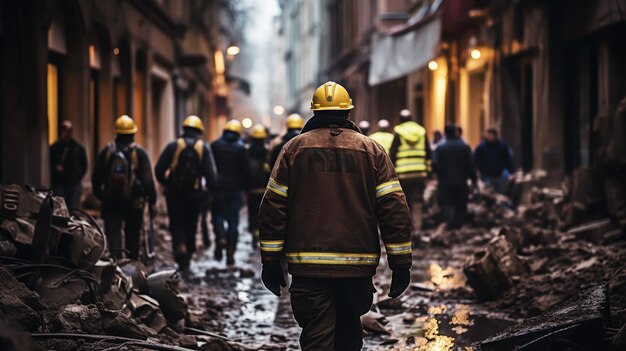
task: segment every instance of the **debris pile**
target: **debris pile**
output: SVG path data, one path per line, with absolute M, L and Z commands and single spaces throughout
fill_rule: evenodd
M 582 291 L 607 285 L 606 301 L 611 313 L 604 319 L 606 328 L 623 326 L 626 322 L 626 279 L 626 244 L 623 227 L 613 213 L 604 206 L 602 195 L 594 191 L 588 170 L 580 170 L 560 188 L 543 187 L 542 174 L 520 175 L 510 186 L 507 197 L 486 191 L 473 201 L 472 210 L 474 217 L 466 227 L 459 231 L 446 234 L 461 240 L 467 240 L 477 246 L 466 262 L 463 271 L 477 299 L 484 302 L 482 307 L 495 312 L 502 312 L 514 318 L 544 317 L 551 308 L 573 298 Z M 476 228 L 482 228 L 482 233 L 476 233 Z M 435 243 L 443 240 L 432 238 Z
M 174 350 L 209 349 L 217 342 L 223 350 L 238 350 L 243 349 L 220 336 L 200 329 L 190 317 L 187 304 L 178 291 L 179 277 L 175 270 L 166 270 L 149 274 L 142 262 L 127 260 L 113 261 L 108 253 L 106 237 L 98 222 L 84 212 L 68 210 L 63 199 L 27 186 L 0 184 L 0 321 L 17 329 L 0 335 L 0 339 L 15 350 L 23 349 L 21 345 L 41 343 L 47 349 L 72 350 L 89 350 L 111 349 L 112 345 L 136 346 L 148 349 Z

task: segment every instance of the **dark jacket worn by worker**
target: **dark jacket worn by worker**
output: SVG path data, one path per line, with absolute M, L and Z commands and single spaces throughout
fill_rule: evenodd
M 507 144 L 500 140 L 499 140 L 493 143 L 483 141 L 476 149 L 474 155 L 474 160 L 476 167 L 482 176 L 491 177 L 499 177 L 503 175 L 504 170 L 508 170 L 509 174 L 513 171 L 512 162 L 512 158 L 510 150 Z
M 434 151 L 433 167 L 440 185 L 460 185 L 465 184 L 469 178 L 474 184 L 476 181 L 476 174 L 474 166 L 470 147 L 461 140 L 457 138 L 449 138 Z
M 222 137 L 212 143 L 211 146 L 217 169 L 218 174 L 216 188 L 217 192 L 225 192 L 248 191 L 250 184 L 250 171 L 247 151 L 240 139 L 238 134 L 229 131 L 225 131 Z
M 85 148 L 73 138 L 68 141 L 58 141 L 53 144 L 50 149 L 51 180 L 53 184 L 61 184 L 70 185 L 79 183 L 85 175 L 87 170 L 87 158 Z M 61 173 L 57 168 L 57 166 L 62 166 L 63 170 Z
M 120 135 L 100 152 L 97 158 L 92 176 L 92 185 L 94 194 L 100 201 L 106 201 L 105 189 L 109 174 L 109 159 L 114 150 L 122 150 L 128 160 L 130 160 L 131 168 L 134 173 L 135 188 L 141 190 L 135 196 L 144 198 L 147 203 L 152 204 L 156 204 L 156 189 L 152 174 L 152 169 L 149 158 L 145 150 L 124 135 Z
M 397 125 L 394 129 L 395 135 L 389 151 L 390 157 L 396 169 L 396 171 L 400 179 L 421 179 L 426 178 L 431 171 L 431 152 L 426 131 L 421 125 L 413 121 L 407 121 Z
M 251 140 L 248 150 L 251 175 L 251 192 L 255 194 L 263 194 L 269 178 L 269 168 L 267 161 L 268 151 L 263 140 Z
M 178 162 L 178 158 L 185 147 L 192 146 L 197 153 L 200 159 L 198 180 L 200 183 L 200 178 L 204 178 L 206 182 L 206 187 L 211 193 L 215 190 L 217 179 L 217 173 L 214 158 L 210 146 L 202 141 L 200 132 L 185 130 L 180 138 L 168 144 L 157 161 L 155 168 L 155 175 L 159 183 L 163 185 L 167 191 L 176 191 L 175 186 L 171 178 L 173 170 L 176 168 L 176 162 Z M 203 190 L 200 186 L 197 190 Z
M 274 169 L 273 168 L 277 160 L 281 150 L 285 144 L 295 137 L 301 133 L 301 129 L 289 129 L 286 134 L 282 137 L 280 142 L 271 149 L 269 164 L 270 169 Z
M 390 269 L 408 269 L 411 264 L 410 216 L 405 197 L 391 162 L 383 147 L 368 137 L 361 134 L 354 123 L 343 118 L 313 117 L 306 125 L 301 135 L 293 139 L 285 145 L 272 172 L 261 206 L 260 215 L 260 243 L 263 264 L 277 263 L 284 255 L 289 265 L 291 275 L 306 277 L 341 278 L 369 277 L 375 274 L 380 255 L 379 228 L 388 256 Z

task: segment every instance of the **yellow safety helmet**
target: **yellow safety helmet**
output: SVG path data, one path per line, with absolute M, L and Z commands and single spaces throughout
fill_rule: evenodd
M 354 108 L 352 101 L 347 90 L 341 85 L 332 81 L 328 81 L 316 89 L 311 102 L 311 111 L 336 110 L 350 110 Z
M 304 121 L 302 117 L 298 114 L 294 113 L 289 115 L 286 122 L 286 125 L 288 129 L 302 129 L 304 126 Z
M 263 140 L 267 138 L 267 132 L 265 127 L 261 124 L 255 124 L 251 130 L 250 135 L 251 139 L 256 139 Z
M 240 121 L 235 119 L 232 119 L 226 123 L 223 130 L 226 131 L 230 131 L 238 134 L 241 135 L 243 131 L 243 127 Z
M 116 119 L 115 126 L 115 134 L 123 134 L 128 135 L 137 133 L 138 129 L 137 125 L 132 118 L 127 115 L 122 115 Z
M 203 132 L 204 132 L 204 126 L 202 121 L 198 116 L 194 115 L 190 115 L 185 119 L 183 123 L 183 127 L 187 127 L 194 128 Z

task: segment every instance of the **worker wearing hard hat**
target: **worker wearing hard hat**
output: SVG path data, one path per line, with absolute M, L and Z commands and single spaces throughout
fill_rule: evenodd
M 258 216 L 259 207 L 269 178 L 269 167 L 267 163 L 268 150 L 266 146 L 266 140 L 268 136 L 267 129 L 262 124 L 258 124 L 252 127 L 250 134 L 248 152 L 250 164 L 251 176 L 251 183 L 250 192 L 248 196 L 248 228 L 253 237 L 253 247 L 256 248 L 258 244 L 259 229 Z
M 280 295 L 280 287 L 286 285 L 280 261 L 285 259 L 293 278 L 290 290 L 291 303 L 295 319 L 303 329 L 300 340 L 302 350 L 360 350 L 362 345 L 362 329 L 360 316 L 370 310 L 374 291 L 372 279 L 380 260 L 380 236 L 386 247 L 388 263 L 393 272 L 389 296 L 395 299 L 405 290 L 410 280 L 411 252 L 410 219 L 405 197 L 389 157 L 380 145 L 361 133 L 358 127 L 347 118 L 354 107 L 346 88 L 334 82 L 326 82 L 316 90 L 311 103 L 315 116 L 309 120 L 299 136 L 285 144 L 272 171 L 260 209 L 260 247 L 263 265 L 262 280 L 266 287 L 276 295 Z
M 292 114 L 288 116 L 286 123 L 287 131 L 277 142 L 273 143 L 270 154 L 269 163 L 270 168 L 273 168 L 280 152 L 283 146 L 289 141 L 298 135 L 299 135 L 304 125 L 304 120 L 300 115 L 296 114 Z
M 217 165 L 218 179 L 212 205 L 212 223 L 216 235 L 215 250 L 215 258 L 220 262 L 223 258 L 223 251 L 226 250 L 226 264 L 232 266 L 235 262 L 234 257 L 239 235 L 239 213 L 243 203 L 243 193 L 248 191 L 250 187 L 250 171 L 247 151 L 241 140 L 244 126 L 237 120 L 233 119 L 227 122 L 224 127 L 222 136 L 210 145 Z M 224 226 L 228 223 L 228 229 Z
M 167 145 L 161 154 L 155 166 L 155 176 L 165 190 L 170 230 L 172 237 L 172 248 L 175 259 L 181 271 L 188 269 L 191 258 L 196 249 L 196 241 L 198 221 L 207 192 L 211 193 L 215 192 L 216 176 L 216 169 L 210 146 L 203 141 L 204 124 L 198 116 L 192 115 L 186 118 L 183 123 L 183 131 L 181 136 Z
M 102 215 L 105 225 L 105 232 L 108 239 L 111 255 L 116 258 L 123 258 L 123 252 L 127 252 L 129 259 L 139 259 L 140 233 L 143 226 L 145 203 L 149 205 L 150 215 L 154 216 L 156 212 L 156 191 L 149 158 L 145 150 L 134 142 L 134 135 L 138 132 L 138 128 L 133 119 L 126 115 L 122 115 L 115 122 L 116 139 L 108 144 L 98 155 L 92 175 L 92 185 L 94 194 L 102 203 Z M 125 246 L 122 242 L 122 227 L 124 226 Z
M 394 129 L 394 138 L 391 145 L 389 154 L 406 195 L 409 206 L 411 210 L 412 226 L 413 233 L 416 233 L 421 230 L 422 222 L 422 211 L 423 193 L 425 189 L 426 181 L 431 172 L 431 151 L 430 146 L 425 128 L 413 120 L 409 110 L 405 109 L 400 112 L 400 122 Z
M 383 147 L 388 154 L 394 138 L 394 134 L 389 131 L 390 127 L 389 121 L 385 119 L 381 119 L 378 123 L 379 130 L 369 136 Z

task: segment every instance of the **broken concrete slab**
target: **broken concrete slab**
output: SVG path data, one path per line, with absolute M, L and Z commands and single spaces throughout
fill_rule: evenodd
M 601 243 L 604 238 L 604 233 L 611 231 L 614 227 L 610 219 L 602 219 L 600 220 L 592 221 L 577 226 L 567 231 L 567 234 L 576 236 L 579 239 L 588 240 L 594 243 Z
M 45 319 L 46 329 L 52 332 L 75 332 L 91 334 L 103 334 L 103 330 L 102 317 L 96 305 L 80 305 L 73 304 L 64 306 L 57 314 L 53 313 L 47 314 Z
M 573 341 L 581 345 L 592 347 L 588 349 L 606 349 L 605 328 L 609 320 L 609 311 L 607 285 L 595 287 L 583 292 L 576 298 L 547 311 L 539 316 L 527 320 L 517 325 L 510 327 L 500 334 L 479 343 L 480 351 L 499 351 L 510 350 L 524 346 L 528 346 L 527 350 L 533 350 L 556 349 L 550 347 L 556 345 L 553 336 Z

